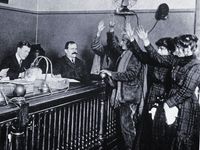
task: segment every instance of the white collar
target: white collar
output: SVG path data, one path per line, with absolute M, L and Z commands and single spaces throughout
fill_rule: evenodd
M 16 53 L 15 55 L 19 65 L 21 65 L 21 62 L 20 61 L 22 60 L 18 54 Z
M 67 58 L 73 63 L 75 63 L 75 59 L 77 58 L 68 57 L 67 55 Z

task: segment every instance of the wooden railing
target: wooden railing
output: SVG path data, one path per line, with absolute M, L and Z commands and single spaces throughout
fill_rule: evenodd
M 115 142 L 117 142 L 115 114 L 110 105 L 108 97 L 106 99 L 105 85 L 101 83 L 95 83 L 88 85 L 83 85 L 71 86 L 69 91 L 56 91 L 52 94 L 46 93 L 47 94 L 34 95 L 27 97 L 25 105 L 20 107 L 8 106 L 0 108 L 0 149 L 3 150 L 71 150 L 105 149 L 111 149 L 116 145 Z

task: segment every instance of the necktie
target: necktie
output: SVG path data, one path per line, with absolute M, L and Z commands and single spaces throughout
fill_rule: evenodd
M 72 60 L 71 60 L 74 65 L 75 63 L 75 59 L 73 57 Z
M 22 63 L 22 59 L 20 59 L 19 64 L 21 68 Z

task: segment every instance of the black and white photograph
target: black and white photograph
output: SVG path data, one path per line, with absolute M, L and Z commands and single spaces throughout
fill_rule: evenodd
M 194 0 L 60 0 L 0 0 L 0 150 L 200 150 L 200 14 L 200 0 Z

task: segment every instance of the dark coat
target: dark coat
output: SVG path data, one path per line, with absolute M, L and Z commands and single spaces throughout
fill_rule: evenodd
M 144 75 L 143 72 L 144 72 L 142 63 L 133 55 L 132 55 L 129 62 L 128 63 L 127 67 L 125 72 L 112 72 L 112 74 L 111 78 L 115 81 L 120 81 L 122 82 L 122 86 L 121 91 L 122 101 L 130 103 L 139 104 L 141 100 L 142 96 L 143 80 Z
M 194 58 L 193 57 L 189 57 L 177 60 L 176 58 L 171 57 L 165 58 L 158 54 L 155 50 L 150 44 L 146 49 L 154 60 L 156 60 L 159 64 L 163 64 L 163 66 L 169 66 L 173 67 L 172 72 L 172 87 L 166 100 L 166 103 L 171 107 L 176 106 L 179 108 L 179 112 L 177 120 L 177 141 L 176 145 L 179 145 L 178 149 L 183 149 L 182 145 L 183 146 L 190 147 L 193 143 L 195 134 L 198 134 L 199 125 L 196 123 L 198 123 L 199 115 L 200 110 L 198 101 L 196 96 L 195 95 L 195 88 L 200 86 L 200 62 Z
M 169 91 L 171 84 L 171 80 L 170 76 L 171 68 L 169 67 L 167 68 L 160 65 L 155 61 L 151 59 L 150 55 L 146 52 L 143 52 L 135 40 L 133 41 L 135 42 L 131 42 L 129 45 L 130 48 L 133 53 L 143 64 L 147 64 L 154 67 L 151 67 L 150 77 L 149 77 L 151 85 L 150 84 L 148 95 L 148 106 L 150 110 L 155 103 L 156 102 L 158 102 L 158 98 L 165 95 Z M 165 57 L 172 57 L 170 56 L 162 56 Z
M 125 103 L 127 102 L 130 103 L 140 104 L 142 98 L 143 90 L 144 69 L 144 66 L 137 57 L 134 56 L 136 55 L 132 55 L 129 61 L 125 72 L 112 72 L 112 74 L 111 78 L 115 81 L 121 81 L 122 84 L 121 93 L 122 98 Z M 116 54 L 114 55 L 118 55 L 118 54 L 123 52 L 123 51 L 119 45 L 119 43 L 116 39 L 114 35 L 114 33 L 109 33 L 108 36 L 108 41 L 107 41 L 110 48 L 114 51 L 111 52 Z M 120 56 L 116 62 L 116 69 L 118 65 L 121 58 Z
M 16 79 L 18 78 L 19 74 L 23 72 L 30 67 L 30 63 L 28 61 L 24 60 L 22 62 L 21 67 L 19 64 L 16 58 L 15 53 L 14 55 L 6 57 L 1 63 L 0 67 L 0 71 L 2 69 L 10 68 L 9 69 L 7 73 L 7 75 L 11 80 Z
M 138 122 L 138 113 L 141 112 L 141 108 L 143 108 L 143 93 L 144 71 L 145 67 L 144 66 L 135 56 L 131 54 L 131 57 L 123 57 L 123 51 L 120 46 L 114 35 L 114 33 L 110 33 L 108 37 L 108 44 L 110 49 L 111 47 L 111 54 L 115 54 L 117 56 L 118 53 L 122 53 L 116 62 L 116 67 L 115 71 L 111 72 L 111 79 L 115 81 L 117 81 L 117 88 L 113 89 L 111 99 L 111 105 L 116 106 L 115 103 L 121 103 L 121 105 L 116 104 L 119 106 L 119 110 L 120 114 L 116 117 L 120 119 L 121 130 L 127 149 L 133 149 L 133 144 L 135 140 L 136 136 L 136 122 Z M 130 59 L 127 61 L 129 62 L 124 62 L 124 58 Z M 123 66 L 122 62 L 126 64 Z M 114 95 L 114 94 L 116 90 L 116 95 Z M 123 67 L 127 67 L 123 69 L 122 67 Z M 118 72 L 121 70 L 123 72 Z M 113 104 L 113 100 L 115 100 L 114 102 Z
M 149 90 L 147 98 L 147 102 L 146 105 L 148 106 L 148 110 L 149 110 L 153 107 L 157 107 L 156 113 L 154 119 L 151 123 L 148 124 L 147 119 L 144 121 L 146 128 L 145 128 L 143 133 L 145 136 L 149 134 L 147 132 L 148 128 L 151 132 L 151 138 L 152 136 L 151 143 L 152 149 L 158 150 L 162 149 L 164 150 L 168 150 L 170 149 L 172 140 L 174 136 L 173 131 L 174 130 L 169 130 L 173 127 L 169 127 L 166 123 L 166 121 L 165 112 L 163 106 L 163 102 L 161 98 L 162 97 L 168 93 L 171 87 L 171 68 L 167 68 L 159 66 L 158 68 L 158 63 L 150 58 L 150 56 L 147 52 L 143 52 L 139 46 L 136 41 L 130 43 L 129 47 L 134 47 L 134 49 L 131 49 L 135 56 L 139 58 L 142 63 L 150 65 L 149 68 L 151 69 L 151 73 L 149 70 L 149 84 Z M 162 56 L 165 57 L 169 57 L 167 56 Z
M 62 56 L 64 57 L 59 58 L 55 65 L 54 64 L 54 68 L 53 71 L 55 75 L 58 74 L 62 74 L 60 75 L 64 78 L 69 78 L 78 80 L 83 82 L 88 81 L 88 75 L 86 71 L 86 66 L 85 68 L 84 62 L 77 58 L 75 60 L 75 64 L 71 62 L 67 56 Z

